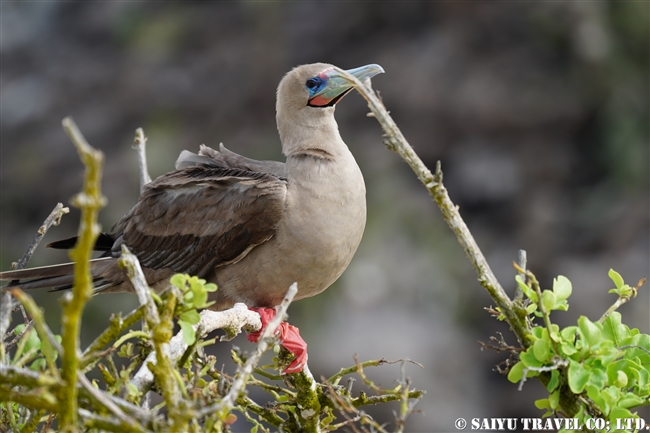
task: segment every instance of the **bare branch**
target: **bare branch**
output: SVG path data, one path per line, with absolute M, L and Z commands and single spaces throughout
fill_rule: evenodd
M 69 213 L 69 208 L 64 207 L 62 203 L 58 203 L 37 231 L 35 236 L 22 257 L 13 267 L 15 269 L 23 269 L 31 258 L 35 250 L 50 227 L 58 225 L 63 215 Z M 2 295 L 0 299 L 0 345 L 3 345 L 4 339 L 11 322 L 11 315 L 13 308 L 13 301 L 9 291 L 2 291 Z M 5 352 L 4 347 L 0 347 L 0 364 L 5 362 Z
M 200 412 L 200 417 L 215 413 L 224 416 L 232 410 L 236 403 L 237 399 L 246 387 L 247 379 L 251 376 L 253 369 L 258 363 L 262 355 L 269 347 L 269 342 L 279 326 L 284 319 L 286 312 L 297 292 L 297 283 L 293 283 L 284 298 L 277 310 L 276 316 L 268 323 L 261 336 L 259 342 L 255 351 L 237 371 L 230 389 L 228 393 L 220 402 L 204 408 Z
M 133 146 L 131 147 L 136 150 L 138 163 L 140 182 L 140 192 L 141 194 L 144 190 L 145 185 L 152 181 L 148 173 L 146 154 L 146 145 L 148 138 L 145 136 L 142 128 L 137 128 Z
M 139 302 L 145 309 L 145 318 L 151 327 L 157 326 L 160 322 L 160 317 L 156 306 L 151 295 L 150 289 L 147 282 L 137 257 L 130 252 L 126 245 L 122 245 L 121 255 L 119 261 L 119 266 L 126 268 L 127 273 L 138 297 Z
M 238 333 L 243 329 L 247 328 L 252 331 L 258 330 L 261 326 L 261 323 L 259 314 L 248 309 L 244 303 L 237 303 L 234 307 L 228 310 L 220 311 L 203 310 L 200 315 L 201 319 L 199 323 L 193 327 L 197 330 L 197 339 L 202 337 L 217 329 L 221 329 L 228 328 L 229 332 L 234 331 Z M 155 354 L 151 352 L 140 369 L 134 376 L 130 383 L 136 387 L 139 391 L 144 392 L 150 388 L 154 380 L 153 373 L 149 370 L 148 365 L 151 362 L 155 364 Z M 184 342 L 182 332 L 178 332 L 170 341 L 169 348 L 169 354 L 171 362 L 175 363 L 183 354 L 189 345 Z

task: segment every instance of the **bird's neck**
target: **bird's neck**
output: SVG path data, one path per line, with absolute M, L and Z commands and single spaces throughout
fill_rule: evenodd
M 334 160 L 350 153 L 339 133 L 338 126 L 333 116 L 333 108 L 324 108 L 332 112 L 324 112 L 318 116 L 311 116 L 303 118 L 295 117 L 290 121 L 286 121 L 279 115 L 277 119 L 278 131 L 282 144 L 283 152 L 288 159 L 295 157 L 308 156 L 317 158 Z

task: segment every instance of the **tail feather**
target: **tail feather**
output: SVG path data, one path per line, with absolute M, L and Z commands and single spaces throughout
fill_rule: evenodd
M 74 279 L 74 263 L 63 264 L 33 268 L 0 272 L 0 281 L 10 281 L 10 283 L 3 288 L 16 287 L 23 289 L 52 288 L 59 290 L 70 288 Z M 91 268 L 94 282 L 101 279 L 97 274 L 97 268 L 95 265 L 112 258 L 108 257 L 91 260 Z
M 110 251 L 114 244 L 115 240 L 113 236 L 105 233 L 100 233 L 96 241 L 93 249 L 96 251 Z M 69 238 L 57 241 L 52 242 L 46 245 L 46 247 L 56 249 L 69 249 L 73 248 L 76 244 L 77 240 L 77 235 Z

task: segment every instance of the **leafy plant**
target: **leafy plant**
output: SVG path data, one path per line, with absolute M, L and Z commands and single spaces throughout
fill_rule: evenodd
M 181 302 L 177 308 L 176 314 L 178 318 L 178 323 L 182 330 L 185 343 L 191 345 L 195 343 L 196 339 L 196 331 L 193 325 L 199 324 L 200 316 L 197 309 L 201 309 L 206 308 L 214 304 L 214 302 L 207 302 L 208 293 L 217 291 L 217 286 L 211 282 L 206 284 L 206 280 L 186 274 L 175 274 L 170 280 L 171 284 L 181 290 L 182 293 Z
M 621 275 L 612 269 L 608 274 L 616 286 L 608 292 L 619 295 L 618 301 L 596 322 L 584 316 L 579 317 L 576 325 L 561 328 L 550 320 L 551 311 L 567 311 L 572 288 L 570 281 L 562 275 L 555 279 L 552 290 L 541 291 L 537 281 L 532 273 L 526 272 L 527 282 L 520 274 L 515 279 L 530 304 L 525 308 L 529 318 L 540 317 L 544 319 L 544 325 L 534 325 L 530 330 L 532 344 L 519 355 L 519 361 L 513 365 L 508 374 L 508 380 L 521 386 L 527 378 L 542 376 L 550 396 L 535 402 L 536 407 L 545 410 L 544 417 L 556 414 L 578 419 L 581 426 L 590 430 L 604 431 L 615 428 L 619 431 L 628 431 L 621 419 L 636 420 L 640 417 L 633 409 L 650 404 L 650 336 L 622 323 L 622 316 L 615 309 L 635 296 L 644 279 L 635 288 L 625 284 Z M 566 407 L 568 393 L 577 396 L 581 404 L 576 412 L 574 407 Z M 601 428 L 591 420 L 602 419 L 609 423 Z

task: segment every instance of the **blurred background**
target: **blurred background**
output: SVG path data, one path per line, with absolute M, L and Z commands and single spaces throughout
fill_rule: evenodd
M 258 159 L 282 159 L 274 118 L 275 89 L 282 76 L 295 65 L 320 61 L 347 68 L 378 62 L 387 71 L 372 82 L 409 141 L 430 168 L 440 159 L 448 189 L 502 285 L 512 294 L 517 249 L 528 251 L 529 265 L 546 289 L 560 273 L 574 283 L 569 312 L 555 312 L 552 319 L 565 326 L 584 314 L 595 320 L 615 301 L 607 271 L 614 267 L 631 285 L 649 273 L 649 4 L 644 2 L 301 2 L 2 2 L 1 23 L 0 267 L 7 270 L 22 254 L 40 224 L 57 202 L 65 202 L 81 188 L 83 168 L 59 122 L 71 114 L 90 143 L 106 154 L 103 190 L 110 203 L 100 216 L 106 231 L 138 200 L 138 179 L 135 155 L 131 147 L 136 127 L 143 127 L 147 136 L 150 173 L 154 177 L 171 170 L 180 150 L 224 144 L 233 151 Z M 542 385 L 530 380 L 521 392 L 492 369 L 506 356 L 481 350 L 478 343 L 501 331 L 511 344 L 516 342 L 506 325 L 491 318 L 483 308 L 493 305 L 432 200 L 404 162 L 382 145 L 381 131 L 359 95 L 353 92 L 336 108 L 341 134 L 360 164 L 366 180 L 369 206 L 367 229 L 356 257 L 339 281 L 322 295 L 292 305 L 289 317 L 308 343 L 312 373 L 327 377 L 352 364 L 355 353 L 362 360 L 411 358 L 424 366 L 406 368 L 414 386 L 428 391 L 407 423 L 408 432 L 450 432 L 457 417 L 540 417 L 532 402 L 544 394 Z M 130 294 L 98 296 L 88 304 L 82 344 L 90 342 L 112 313 L 130 311 L 138 301 Z M 650 332 L 650 302 L 647 285 L 634 300 L 620 309 L 627 324 Z M 42 243 L 74 235 L 80 213 L 73 209 Z M 35 293 L 57 333 L 60 293 Z M 31 267 L 67 261 L 66 253 L 39 249 L 31 262 Z M 400 367 L 387 365 L 370 376 L 387 388 L 394 385 Z M 227 370 L 230 342 L 213 349 Z M 369 412 L 392 426 L 393 414 L 385 407 Z M 233 343 L 251 349 L 243 337 Z

